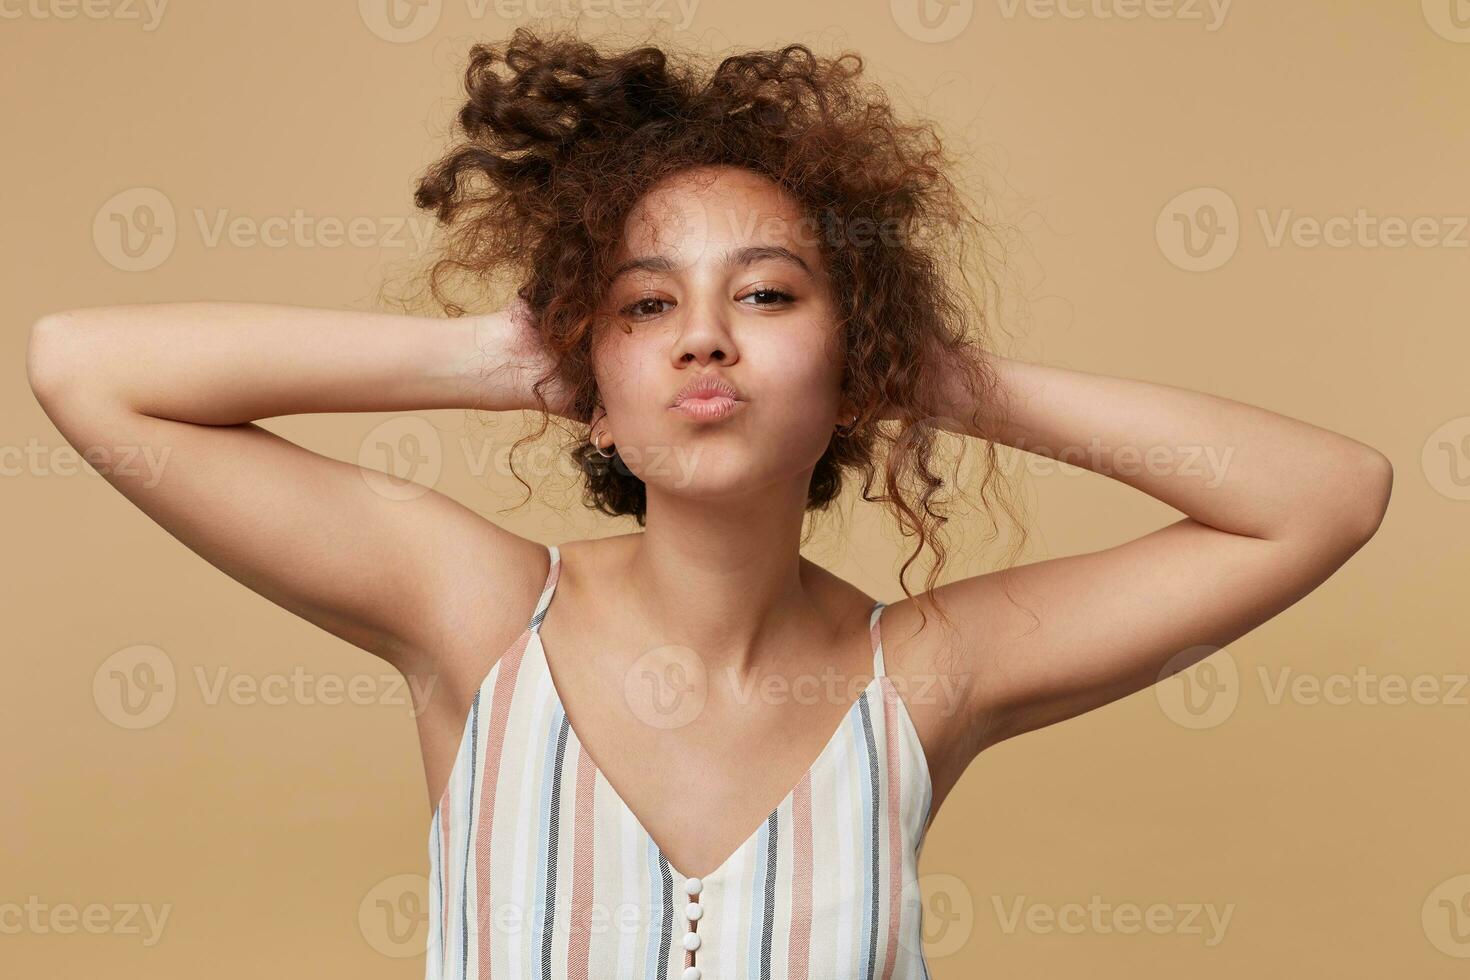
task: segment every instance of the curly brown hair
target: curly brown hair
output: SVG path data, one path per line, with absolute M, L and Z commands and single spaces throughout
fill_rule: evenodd
M 900 584 L 926 544 L 936 553 L 925 587 L 932 590 L 947 554 L 938 532 L 947 520 L 938 496 L 947 484 L 932 467 L 945 407 L 936 396 L 941 391 L 966 390 L 973 411 L 959 423 L 983 427 L 1003 410 L 992 397 L 995 379 L 981 343 L 986 313 L 967 277 L 974 238 L 986 230 L 950 176 L 954 166 L 931 123 L 901 121 L 882 90 L 861 78 L 864 62 L 856 53 L 823 59 L 801 44 L 726 56 L 712 70 L 698 57 L 647 44 L 609 51 L 570 33 L 519 28 L 505 41 L 473 45 L 465 75 L 467 99 L 457 113 L 458 142 L 420 178 L 413 199 L 449 230 L 442 252 L 427 277 L 432 296 L 450 317 L 467 312 L 443 287 L 450 276 L 467 273 L 482 283 L 502 277 L 525 303 L 555 368 L 534 385 L 543 425 L 524 440 L 544 433 L 549 414 L 544 389 L 554 380 L 571 393 L 574 417 L 588 422 L 598 402 L 591 354 L 617 246 L 632 206 L 662 178 L 696 167 L 733 166 L 764 176 L 791 193 L 814 224 L 832 287 L 845 354 L 843 393 L 860 408 L 856 423 L 839 429 L 814 470 L 806 509 L 823 511 L 838 497 L 848 470 L 862 474 L 862 499 L 892 506 L 903 534 L 918 541 L 899 573 Z M 585 502 L 606 514 L 645 520 L 646 486 L 617 459 L 601 458 L 583 433 L 571 452 L 585 480 Z M 984 439 L 986 468 L 978 491 L 983 502 L 999 472 L 994 444 Z M 883 491 L 874 493 L 881 458 Z

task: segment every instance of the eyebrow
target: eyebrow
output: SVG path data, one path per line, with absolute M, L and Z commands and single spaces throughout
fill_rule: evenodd
M 771 259 L 794 263 L 809 276 L 814 275 L 807 262 L 794 252 L 782 246 L 770 245 L 757 245 L 733 248 L 725 252 L 721 259 L 723 265 L 737 267 L 747 266 L 762 260 Z M 663 255 L 648 255 L 627 260 L 615 268 L 610 281 L 615 281 L 628 271 L 643 270 L 662 273 L 672 272 L 677 267 L 671 259 Z

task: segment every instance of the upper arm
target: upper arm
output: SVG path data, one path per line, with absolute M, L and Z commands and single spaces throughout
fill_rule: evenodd
M 509 635 L 515 613 L 501 630 L 494 597 L 536 591 L 540 546 L 503 529 L 443 494 L 428 489 L 415 496 L 381 493 L 365 468 L 313 452 L 252 423 L 213 426 L 159 418 L 135 412 L 82 385 L 47 376 L 32 373 L 38 399 L 62 433 L 128 499 L 201 557 L 269 600 L 407 672 L 433 668 L 432 659 L 444 649 L 496 630 Z
M 959 674 L 960 723 L 968 736 L 970 756 L 1002 740 L 1076 716 L 1151 685 L 1228 644 L 1290 606 L 1320 584 L 1372 536 L 1382 516 L 1391 483 L 1391 467 L 1376 453 L 1362 466 L 1359 502 L 1315 524 L 1304 519 L 1301 533 L 1277 540 L 1226 532 L 1187 517 L 1141 537 L 1104 550 L 1029 563 L 947 584 L 933 591 L 954 623 L 953 629 L 924 630 L 911 643 L 911 656 Z

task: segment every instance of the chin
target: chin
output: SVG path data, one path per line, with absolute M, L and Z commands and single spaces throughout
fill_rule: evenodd
M 807 480 L 830 443 L 830 432 L 814 428 L 807 419 L 783 419 L 777 424 L 732 426 L 719 424 L 687 431 L 668 431 L 662 427 L 642 434 L 632 432 L 632 448 L 624 441 L 619 450 L 625 466 L 649 487 L 681 498 L 712 499 L 733 497 L 765 487 L 777 487 L 794 480 Z
M 695 441 L 666 447 L 644 453 L 638 466 L 629 465 L 629 470 L 653 490 L 688 499 L 713 500 L 738 496 L 785 478 L 794 478 L 801 468 L 789 460 L 779 461 L 770 459 L 768 454 L 748 452 L 734 446 L 718 446 Z
M 625 458 L 629 470 L 651 488 L 677 496 L 695 498 L 710 498 L 723 496 L 749 489 L 752 484 L 752 461 L 747 454 L 697 443 L 658 447 L 644 451 L 637 467 Z

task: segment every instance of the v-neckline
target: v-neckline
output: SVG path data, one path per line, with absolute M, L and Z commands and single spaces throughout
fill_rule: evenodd
M 553 703 L 565 719 L 568 737 L 586 757 L 594 776 L 611 795 L 613 802 L 623 817 L 631 821 L 643 838 L 654 846 L 675 876 L 685 880 L 697 877 L 706 882 L 715 880 L 756 841 L 772 815 L 791 801 L 799 787 L 814 774 L 848 730 L 852 716 L 860 704 L 879 683 L 882 675 L 876 673 L 858 696 L 850 702 L 840 721 L 817 756 L 775 806 L 764 815 L 753 830 L 711 871 L 699 876 L 687 875 L 674 865 L 663 848 L 648 830 L 589 752 L 571 722 L 549 666 L 543 641 L 538 628 L 532 631 L 531 644 L 540 660 L 540 669 L 544 672 Z M 875 602 L 874 609 L 880 604 Z

